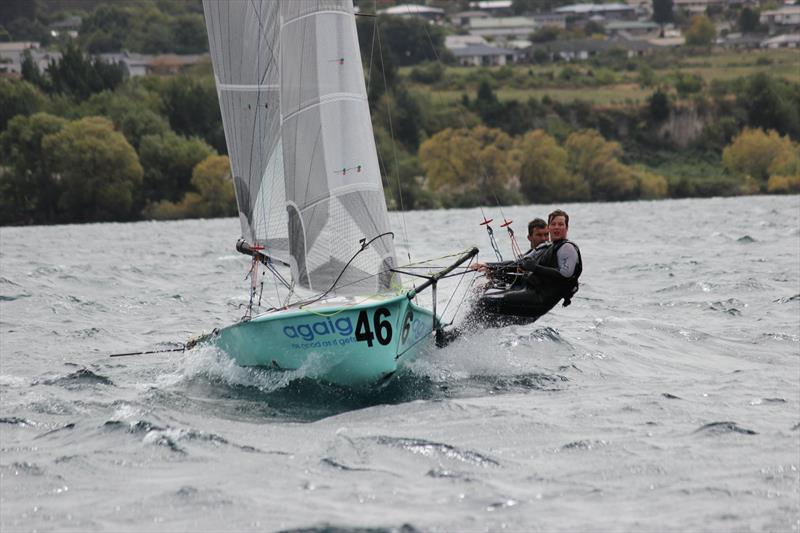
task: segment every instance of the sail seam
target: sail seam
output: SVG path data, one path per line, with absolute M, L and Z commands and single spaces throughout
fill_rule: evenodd
M 303 14 L 288 20 L 284 21 L 281 27 L 282 29 L 288 25 L 309 17 L 316 16 L 324 14 L 332 14 L 336 15 L 353 16 L 348 11 L 338 10 L 322 10 L 324 11 L 319 11 Z
M 354 192 L 370 192 L 368 191 L 384 193 L 382 185 L 376 185 L 361 183 L 348 185 L 329 190 L 329 194 L 326 195 L 313 200 L 305 205 L 302 209 L 298 208 L 298 212 L 302 213 L 316 206 L 325 201 L 333 199 Z
M 314 108 L 327 104 L 342 101 L 354 101 L 359 102 L 367 100 L 364 97 L 355 93 L 331 93 L 320 97 L 320 100 L 310 104 L 305 105 L 287 114 L 282 117 L 285 122 L 291 119 L 295 116 Z
M 244 84 L 232 84 L 218 83 L 219 90 L 224 91 L 243 91 L 260 90 L 276 90 L 280 89 L 279 85 L 274 84 L 272 85 L 262 85 L 256 84 L 252 85 Z

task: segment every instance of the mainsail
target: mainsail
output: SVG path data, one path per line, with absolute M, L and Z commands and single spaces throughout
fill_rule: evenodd
M 395 258 L 372 129 L 351 0 L 203 0 L 212 60 L 236 191 L 243 237 L 250 243 L 265 247 L 265 254 L 289 261 L 296 283 L 315 290 L 326 290 L 336 282 L 336 293 L 363 293 L 388 289 Z M 375 239 L 370 246 L 353 258 L 364 243 Z

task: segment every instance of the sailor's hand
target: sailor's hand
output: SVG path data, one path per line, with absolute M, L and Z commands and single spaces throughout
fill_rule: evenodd
M 476 270 L 482 273 L 487 274 L 490 272 L 490 268 L 484 263 L 476 263 L 470 266 L 471 271 L 472 270 Z

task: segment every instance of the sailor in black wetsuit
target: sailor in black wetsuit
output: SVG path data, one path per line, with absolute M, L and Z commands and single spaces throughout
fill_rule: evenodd
M 549 311 L 563 298 L 565 307 L 571 303 L 571 298 L 578 290 L 578 280 L 582 271 L 582 262 L 579 247 L 567 239 L 569 215 L 561 210 L 551 212 L 548 218 L 548 227 L 552 244 L 537 247 L 515 262 L 480 264 L 476 267 L 486 273 L 495 281 L 479 299 L 470 318 L 485 325 L 494 326 L 528 323 L 532 322 Z M 506 284 L 501 286 L 496 285 L 498 280 Z

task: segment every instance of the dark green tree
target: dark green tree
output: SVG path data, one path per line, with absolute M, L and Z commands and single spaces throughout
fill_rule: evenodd
M 653 0 L 652 4 L 653 6 L 653 22 L 660 24 L 663 29 L 663 25 L 673 22 L 674 18 L 673 13 L 673 0 Z
M 116 52 L 121 50 L 128 36 L 132 33 L 133 15 L 122 4 L 101 4 L 87 16 L 82 19 L 80 31 L 81 40 L 90 53 Z
M 32 57 L 30 50 L 24 50 L 21 65 L 21 73 L 23 80 L 27 81 L 43 90 L 48 90 L 48 84 L 47 79 L 40 70 L 38 66 Z
M 78 222 L 129 220 L 139 214 L 134 211 L 136 195 L 141 184 L 143 172 L 135 151 L 121 133 L 114 131 L 112 122 L 102 117 L 89 117 L 67 124 L 58 132 L 43 138 L 42 145 L 53 172 L 59 174 L 61 193 L 58 203 L 61 214 L 65 221 Z
M 745 5 L 740 12 L 738 17 L 737 24 L 740 31 L 744 33 L 753 32 L 757 31 L 760 26 L 760 15 L 757 9 L 755 10 Z
M 193 168 L 200 162 L 215 151 L 201 139 L 196 137 L 187 138 L 169 131 L 159 135 L 146 135 L 141 138 L 139 149 L 139 157 L 144 170 L 144 179 L 142 191 L 144 202 L 153 202 L 161 200 L 178 201 L 189 191 Z
M 221 119 L 217 94 L 213 79 L 209 76 L 200 78 L 181 75 L 169 78 L 161 89 L 163 108 L 171 126 L 174 131 L 185 136 L 199 136 L 221 153 L 226 153 L 225 139 Z
M 800 138 L 800 84 L 790 82 L 776 78 L 764 73 L 758 73 L 748 78 L 743 88 L 737 95 L 737 101 L 741 102 L 746 110 L 749 126 L 762 128 L 766 131 L 772 129 L 783 135 L 788 135 L 796 140 Z
M 30 115 L 44 108 L 46 102 L 46 98 L 37 88 L 27 81 L 0 78 L 0 131 L 4 130 L 8 122 L 14 117 L 18 115 Z
M 85 100 L 93 94 L 109 89 L 114 90 L 123 80 L 123 73 L 121 67 L 100 60 L 87 57 L 76 44 L 70 43 L 65 49 L 61 58 L 57 61 L 52 61 L 46 70 L 50 81 L 48 85 L 52 92 L 68 95 L 79 101 Z
M 669 99 L 666 93 L 659 89 L 650 96 L 648 106 L 649 114 L 652 121 L 657 124 L 662 122 L 669 117 L 671 110 Z
M 44 137 L 59 132 L 68 121 L 42 112 L 30 116 L 18 115 L 9 122 L 7 128 L 0 136 L 0 153 L 6 169 L 0 173 L 0 224 L 7 225 L 54 223 L 57 219 L 58 183 L 51 172 L 42 143 Z
M 172 51 L 179 54 L 194 54 L 204 52 L 208 50 L 208 38 L 204 19 L 202 14 L 184 14 L 175 17 L 170 23 L 171 32 L 174 42 Z
M 6 26 L 11 22 L 19 19 L 32 20 L 36 18 L 38 10 L 38 0 L 3 0 L 2 5 L 2 9 L 0 9 L 0 25 Z

